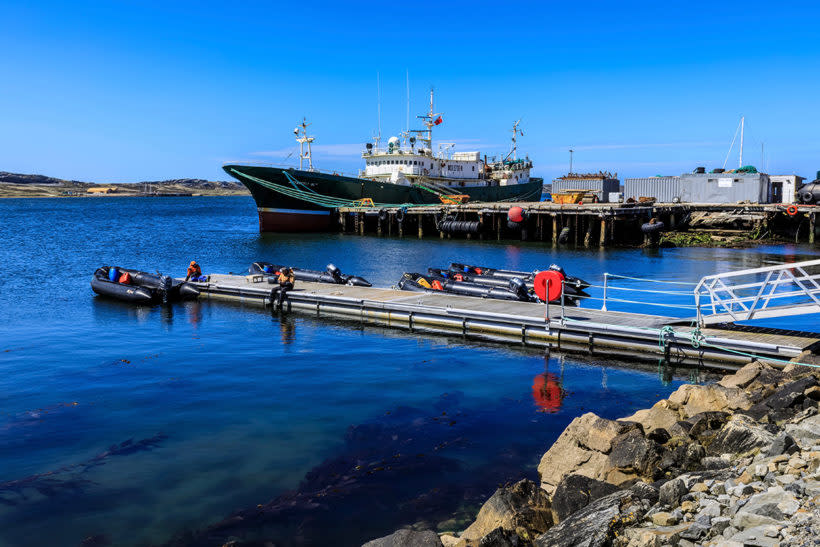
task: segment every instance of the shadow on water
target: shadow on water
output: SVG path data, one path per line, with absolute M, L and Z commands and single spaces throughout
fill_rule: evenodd
M 355 546 L 405 525 L 418 525 L 440 531 L 463 529 L 497 487 L 533 475 L 540 456 L 573 418 L 575 413 L 560 414 L 564 402 L 575 394 L 564 388 L 563 358 L 551 359 L 548 353 L 544 358 L 545 371 L 532 377 L 532 397 L 518 400 L 505 398 L 481 407 L 469 406 L 462 392 L 442 392 L 428 408 L 400 406 L 362 423 L 348 427 L 339 451 L 307 472 L 296 489 L 282 494 L 267 503 L 237 511 L 228 517 L 203 529 L 179 533 L 165 547 L 201 547 L 221 544 L 233 538 L 274 541 L 276 545 L 306 546 L 334 544 Z M 543 434 L 510 438 L 504 432 L 507 423 L 539 421 Z M 689 370 L 659 366 L 658 375 L 668 381 Z M 607 389 L 607 367 L 601 367 L 601 387 Z M 633 364 L 613 363 L 612 368 L 634 368 Z
M 24 502 L 30 502 L 32 497 L 38 494 L 45 498 L 63 497 L 67 498 L 73 495 L 79 495 L 94 482 L 84 478 L 84 474 L 93 468 L 101 466 L 108 462 L 111 458 L 129 455 L 154 449 L 167 439 L 166 435 L 160 433 L 152 437 L 139 440 L 129 439 L 120 443 L 112 445 L 106 450 L 87 460 L 74 464 L 64 466 L 50 471 L 0 483 L 0 504 L 14 506 Z

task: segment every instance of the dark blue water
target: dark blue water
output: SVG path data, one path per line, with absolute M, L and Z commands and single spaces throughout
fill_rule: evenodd
M 570 273 L 600 284 L 602 272 L 692 282 L 704 274 L 805 258 L 814 251 L 791 246 L 752 249 L 560 250 L 539 244 L 376 238 L 338 235 L 262 236 L 257 233 L 255 207 L 250 197 L 144 199 L 132 198 L 0 200 L 0 545 L 78 545 L 88 537 L 100 544 L 220 545 L 228 536 L 277 538 L 284 544 L 357 544 L 415 521 L 451 528 L 470 516 L 499 483 L 534 474 L 540 456 L 570 420 L 588 410 L 613 419 L 654 403 L 694 373 L 685 369 L 659 371 L 656 365 L 544 354 L 533 350 L 332 322 L 299 315 L 281 316 L 253 307 L 208 302 L 137 308 L 94 297 L 88 284 L 98 265 L 114 264 L 183 276 L 188 260 L 197 259 L 205 272 L 242 272 L 256 259 L 322 269 L 328 262 L 387 287 L 405 272 L 456 261 L 529 270 L 558 262 Z M 609 307 L 688 316 L 690 311 L 621 303 Z M 237 511 L 244 517 L 243 525 L 216 525 Z M 684 305 L 692 301 L 682 296 L 665 296 L 659 301 Z M 817 329 L 816 319 L 801 319 L 801 327 Z

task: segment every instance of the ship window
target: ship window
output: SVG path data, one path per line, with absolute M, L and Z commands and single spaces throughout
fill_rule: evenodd
M 472 171 L 475 171 L 475 166 L 472 166 Z

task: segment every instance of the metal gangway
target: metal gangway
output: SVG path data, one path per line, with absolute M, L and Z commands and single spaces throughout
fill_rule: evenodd
M 702 277 L 697 283 L 647 278 L 638 278 L 604 272 L 603 286 L 589 285 L 593 288 L 602 289 L 602 297 L 588 296 L 580 299 L 602 301 L 601 311 L 608 311 L 608 304 L 621 303 L 642 307 L 676 309 L 686 315 L 675 320 L 678 324 L 689 323 L 693 326 L 702 327 L 717 324 L 820 313 L 820 259 L 729 272 Z M 643 288 L 646 284 L 663 285 L 657 288 Z M 612 281 L 639 282 L 626 285 Z M 563 301 L 560 316 L 564 316 Z
M 695 288 L 694 293 L 698 325 L 743 321 L 766 318 L 784 317 L 816 313 L 820 313 L 820 260 L 813 260 L 737 271 L 703 277 Z

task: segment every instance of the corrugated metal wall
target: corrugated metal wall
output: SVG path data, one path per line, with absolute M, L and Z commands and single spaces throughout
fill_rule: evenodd
M 619 192 L 620 188 L 620 183 L 618 179 L 554 179 L 552 185 L 552 194 L 572 190 L 590 190 L 595 192 L 598 198 L 599 202 L 608 202 L 609 192 Z
M 649 178 L 628 178 L 624 180 L 624 200 L 631 198 L 638 200 L 639 197 L 654 197 L 660 203 L 673 203 L 676 199 L 681 201 L 681 191 L 680 177 L 653 177 Z
M 682 201 L 692 203 L 737 203 L 743 201 L 748 201 L 754 203 L 767 203 L 769 199 L 769 181 L 768 176 L 759 174 L 748 175 L 739 173 L 717 173 L 704 175 L 690 174 L 681 175 Z

